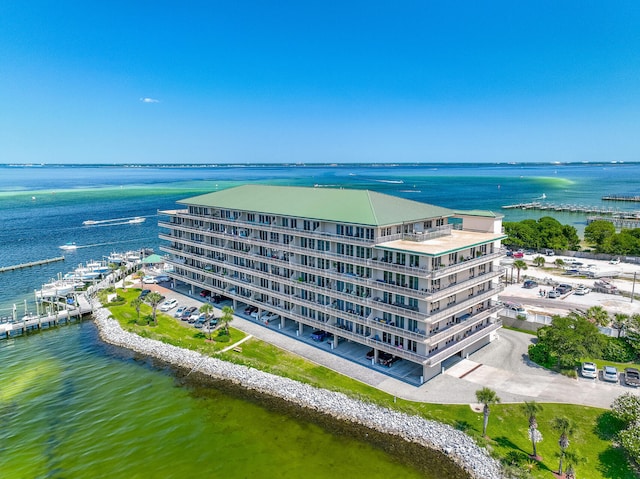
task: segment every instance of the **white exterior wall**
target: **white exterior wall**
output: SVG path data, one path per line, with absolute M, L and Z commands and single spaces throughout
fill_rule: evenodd
M 336 223 L 323 221 L 317 231 L 302 231 L 305 218 L 297 218 L 297 229 L 282 228 L 282 217 L 277 217 L 269 226 L 258 221 L 260 212 L 254 212 L 255 223 L 248 222 L 248 212 L 243 212 L 232 220 L 200 207 L 173 213 L 168 223 L 159 224 L 169 231 L 160 237 L 170 244 L 160 249 L 172 255 L 176 278 L 198 287 L 205 288 L 267 311 L 273 311 L 288 319 L 317 328 L 422 365 L 432 373 L 438 369 L 441 362 L 452 355 L 465 353 L 474 344 L 484 344 L 490 333 L 498 327 L 495 322 L 497 310 L 493 306 L 498 294 L 498 280 L 497 261 L 491 257 L 466 258 L 463 264 L 464 251 L 460 253 L 459 263 L 450 264 L 445 254 L 441 260 L 452 272 L 431 271 L 432 257 L 420 254 L 420 269 L 395 264 L 337 255 L 338 244 L 353 246 L 354 255 L 358 245 L 370 250 L 372 257 L 382 258 L 383 250 L 376 248 L 375 241 L 335 235 Z M 327 252 L 301 247 L 304 239 L 317 240 L 331 241 L 331 249 Z M 468 217 L 465 227 L 493 232 L 487 218 Z M 364 277 L 343 275 L 334 269 L 340 263 L 353 271 L 366 271 Z M 417 289 L 394 284 L 398 274 L 404 275 L 408 287 L 411 276 L 419 281 Z M 325 286 L 297 280 L 305 274 L 323 278 Z M 401 297 L 406 306 L 411 302 L 415 307 L 411 309 L 393 304 Z M 294 235 L 294 241 L 288 245 L 283 244 L 283 235 Z M 272 275 L 273 268 L 279 268 L 280 274 L 289 269 L 287 276 Z M 272 234 L 278 233 L 280 243 L 271 243 Z M 305 255 L 314 267 L 300 264 Z M 329 266 L 325 269 L 317 269 L 323 260 Z M 260 251 L 273 253 L 274 257 L 260 255 Z M 259 270 L 261 262 L 267 265 L 267 271 Z M 405 251 L 407 262 L 414 252 Z M 325 304 L 318 304 L 321 296 L 325 297 Z M 441 280 L 437 289 L 433 287 L 436 280 Z M 336 289 L 340 281 L 343 287 L 340 292 Z M 315 318 L 304 316 L 314 311 Z M 375 228 L 376 238 L 381 229 Z M 345 311 L 335 310 L 340 305 Z M 327 319 L 319 321 L 322 314 Z M 482 264 L 487 271 L 481 272 Z

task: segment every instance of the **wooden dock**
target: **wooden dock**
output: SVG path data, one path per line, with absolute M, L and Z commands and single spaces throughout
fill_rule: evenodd
M 57 257 L 46 259 L 25 263 L 14 265 L 12 266 L 0 267 L 0 273 L 3 272 L 12 271 L 26 268 L 41 265 L 47 264 L 55 262 L 64 261 L 64 256 L 59 256 L 61 257 Z
M 640 195 L 634 195 L 630 196 L 626 195 L 606 195 L 601 198 L 604 201 L 610 201 L 633 202 L 640 202 Z
M 574 204 L 558 204 L 543 202 L 528 202 L 502 206 L 502 209 L 514 209 L 542 211 L 564 212 L 597 215 L 636 215 L 636 214 L 640 215 L 640 212 L 624 212 L 616 208 L 578 205 Z
M 587 218 L 587 225 L 595 221 L 602 220 L 607 221 L 613 224 L 618 230 L 623 229 L 633 229 L 640 228 L 640 217 L 627 217 L 623 216 L 617 217 L 606 216 L 608 217 L 596 216 L 591 216 Z
M 0 325 L 0 339 L 4 338 L 6 339 L 25 334 L 31 331 L 35 331 L 55 327 L 69 323 L 73 321 L 79 321 L 86 315 L 92 312 L 91 304 L 86 300 L 80 302 L 79 306 L 72 309 L 64 310 L 51 314 L 37 316 L 33 314 L 29 314 L 19 319 L 13 320 L 10 318 L 3 318 L 3 322 Z

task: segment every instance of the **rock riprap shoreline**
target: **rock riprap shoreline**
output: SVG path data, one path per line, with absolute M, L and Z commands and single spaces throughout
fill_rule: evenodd
M 473 477 L 480 479 L 503 479 L 499 463 L 489 456 L 488 452 L 477 445 L 469 436 L 447 425 L 398 412 L 390 409 L 356 400 L 341 393 L 326 390 L 244 366 L 238 365 L 146 338 L 124 331 L 106 308 L 98 307 L 93 313 L 102 341 L 146 355 L 189 370 L 232 382 L 253 390 L 283 399 L 300 406 L 314 410 L 341 420 L 350 421 L 381 432 L 398 436 L 404 439 L 444 453 Z

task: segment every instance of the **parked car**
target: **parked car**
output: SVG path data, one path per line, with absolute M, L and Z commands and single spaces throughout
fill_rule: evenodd
M 139 297 L 139 298 L 144 300 L 145 299 L 147 295 L 151 293 L 151 290 L 149 289 L 143 289 L 140 294 Z
M 269 322 L 277 320 L 281 317 L 279 315 L 275 313 L 270 312 L 262 316 L 261 320 L 266 323 L 271 323 Z
M 596 364 L 592 362 L 583 362 L 582 364 L 581 371 L 581 375 L 586 378 L 592 379 L 596 379 L 598 374 L 598 372 Z
M 311 335 L 311 339 L 315 341 L 320 342 L 327 338 L 328 333 L 324 331 L 320 330 L 315 330 Z
M 620 258 L 614 258 L 609 261 L 609 264 L 616 265 L 620 263 Z
M 577 287 L 573 294 L 580 295 L 584 295 L 588 294 L 591 290 L 587 287 L 582 285 L 578 287 Z
M 389 367 L 395 362 L 401 359 L 400 357 L 392 355 L 392 354 L 382 351 L 380 351 L 378 355 L 378 361 L 381 365 Z
M 183 313 L 180 318 L 183 321 L 187 321 L 191 316 L 197 309 L 196 307 L 188 307 Z
M 203 313 L 197 318 L 197 319 L 194 324 L 194 327 L 199 329 L 203 328 L 205 324 L 207 321 L 207 315 Z
M 202 315 L 196 308 L 196 310 L 192 312 L 192 313 L 187 320 L 189 322 L 188 323 L 192 324 L 199 320 L 202 316 Z
M 257 307 L 256 310 L 250 313 L 250 316 L 255 319 L 260 319 L 258 318 L 265 314 L 263 311 L 261 314 Z
M 522 251 L 517 251 L 512 254 L 513 259 L 514 258 L 519 259 L 524 258 L 524 252 Z
M 548 292 L 547 295 L 548 298 L 553 299 L 557 298 L 561 296 L 561 294 L 557 289 L 556 291 L 555 289 Z
M 567 284 L 559 284 L 555 289 L 561 293 L 562 294 L 564 294 L 572 290 L 573 289 L 571 285 Z
M 179 307 L 174 313 L 174 318 L 180 318 L 187 308 L 186 306 L 182 306 L 184 307 Z
M 637 369 L 633 368 L 627 368 L 624 370 L 625 380 L 625 384 L 632 387 L 640 387 L 640 373 Z
M 170 281 L 170 278 L 168 276 L 164 275 L 159 275 L 154 278 L 158 281 L 156 282 L 166 282 Z
M 142 280 L 142 283 L 145 284 L 157 284 L 158 282 L 158 281 L 155 277 L 149 276 L 144 276 Z
M 612 366 L 605 366 L 603 369 L 603 379 L 604 381 L 613 382 L 618 382 L 618 372 L 616 368 Z
M 200 296 L 204 298 L 207 298 L 211 296 L 211 291 L 207 290 L 203 290 L 200 292 Z
M 554 256 L 555 254 L 554 250 L 550 249 L 546 249 L 544 252 L 546 256 Z
M 170 299 L 166 301 L 160 306 L 160 310 L 164 312 L 168 311 L 172 309 L 178 305 L 178 303 L 177 299 Z
M 255 306 L 250 306 L 252 305 L 248 306 L 244 309 L 244 314 L 248 315 L 252 315 L 250 314 L 258 311 L 258 308 Z
M 504 303 L 505 308 L 516 312 L 519 314 L 526 314 L 526 310 L 524 308 L 521 304 L 513 303 Z
M 528 289 L 530 289 L 535 288 L 539 286 L 537 282 L 533 280 L 525 280 L 523 284 L 523 288 Z

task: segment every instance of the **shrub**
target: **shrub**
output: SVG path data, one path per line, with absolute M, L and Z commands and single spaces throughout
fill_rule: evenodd
M 636 423 L 640 418 L 640 398 L 632 393 L 624 393 L 615 399 L 611 406 L 613 416 L 627 424 Z
M 528 355 L 530 360 L 542 366 L 549 368 L 553 368 L 557 363 L 557 359 L 551 353 L 547 345 L 543 343 L 537 343 L 539 344 L 530 345 L 528 349 Z
M 219 342 L 225 343 L 230 341 L 230 335 L 224 330 L 219 330 L 216 336 L 216 341 Z
M 636 355 L 634 350 L 628 342 L 628 341 L 622 338 L 607 337 L 603 350 L 602 359 L 615 362 L 621 362 L 623 363 L 632 361 Z

